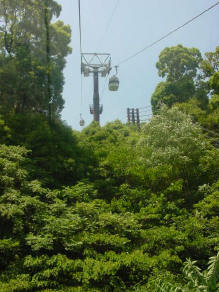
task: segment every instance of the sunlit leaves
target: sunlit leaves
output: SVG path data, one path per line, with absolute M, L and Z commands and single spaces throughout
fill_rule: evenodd
M 184 47 L 181 45 L 180 45 L 173 47 L 169 48 L 165 48 L 161 53 L 159 57 L 159 60 L 156 65 L 160 76 L 163 77 L 167 76 L 167 81 L 174 81 L 178 80 L 184 76 L 192 77 L 192 78 L 196 76 L 196 73 L 199 66 L 200 62 L 202 59 L 201 54 L 198 49 L 194 48 L 189 49 L 189 48 Z

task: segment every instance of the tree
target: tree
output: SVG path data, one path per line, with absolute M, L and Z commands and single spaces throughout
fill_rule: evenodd
M 165 81 L 158 84 L 151 98 L 151 101 L 153 113 L 157 113 L 163 103 L 170 107 L 176 103 L 183 103 L 189 101 L 193 97 L 199 101 L 201 108 L 206 108 L 208 101 L 207 92 L 202 82 L 200 82 L 198 73 L 202 59 L 201 54 L 198 49 L 194 48 L 187 48 L 180 45 L 173 47 L 164 49 L 159 56 L 159 60 L 156 65 L 158 72 L 159 76 L 167 78 Z
M 52 111 L 55 116 L 59 115 L 64 103 L 62 96 L 61 97 L 64 82 L 63 75 L 63 69 L 65 65 L 65 58 L 71 51 L 69 45 L 71 32 L 70 27 L 59 21 L 55 23 L 51 23 L 52 18 L 59 16 L 62 7 L 52 0 L 43 1 L 35 0 L 29 1 L 25 0 L 19 1 L 0 0 L 0 8 L 0 62 L 1 66 L 0 73 L 0 88 L 2 111 L 3 113 L 14 112 L 18 112 L 35 111 L 47 113 Z
M 215 52 L 209 52 L 205 54 L 206 58 L 202 61 L 201 66 L 203 77 L 207 79 L 207 83 L 211 94 L 211 97 L 209 107 L 210 112 L 211 112 L 218 109 L 219 107 L 219 46 L 217 46 Z
M 212 147 L 209 142 L 204 139 L 201 128 L 198 124 L 194 124 L 189 116 L 181 112 L 176 108 L 167 109 L 165 106 L 161 110 L 159 115 L 154 116 L 150 123 L 145 125 L 143 129 L 143 134 L 140 140 L 138 149 L 141 160 L 149 170 L 147 172 L 150 178 L 150 169 L 151 169 L 154 183 L 157 190 L 159 188 L 163 189 L 168 185 L 170 181 L 183 179 L 184 183 L 184 188 L 185 194 L 188 193 L 197 188 L 198 185 L 205 180 L 209 182 L 208 171 L 212 170 L 204 168 L 205 160 L 211 159 L 211 155 L 213 155 L 218 164 L 217 154 L 218 156 L 217 150 L 212 149 Z M 157 175 L 153 173 L 153 169 L 157 169 Z
M 201 65 L 201 68 L 203 72 L 204 77 L 208 77 L 209 78 L 215 73 L 219 71 L 219 46 L 217 46 L 215 52 L 209 52 L 205 53 L 205 57 L 207 57 L 202 61 Z
M 76 135 L 69 126 L 64 125 L 64 123 L 59 120 L 51 122 L 48 121 L 47 117 L 39 113 L 29 113 L 21 114 L 11 115 L 7 117 L 7 124 L 10 130 L 10 138 L 7 138 L 7 132 L 2 139 L 7 139 L 7 143 L 11 145 L 21 145 L 32 151 L 28 154 L 31 159 L 29 163 L 29 173 L 33 178 L 37 177 L 44 185 L 53 189 L 65 185 L 73 185 L 77 180 L 81 179 L 86 175 L 87 161 L 84 163 L 82 158 L 86 150 L 80 148 Z M 90 152 L 90 159 L 92 159 L 92 155 Z
M 9 141 L 11 137 L 11 133 L 9 128 L 5 122 L 0 115 L 0 144 L 1 144 L 5 143 Z
M 189 100 L 195 93 L 195 86 L 193 80 L 187 77 L 184 77 L 174 82 L 167 81 L 165 82 L 160 82 L 155 89 L 155 90 L 151 98 L 151 102 L 153 113 L 157 113 L 163 103 L 169 107 L 176 103 L 182 103 Z
M 169 48 L 165 48 L 161 53 L 159 57 L 159 61 L 156 64 L 158 71 L 159 76 L 166 77 L 166 81 L 176 81 L 181 79 L 181 78 L 186 76 L 190 78 L 195 78 L 202 58 L 201 54 L 198 49 L 194 48 L 188 48 L 181 46 L 183 45 L 179 45 L 174 47 Z

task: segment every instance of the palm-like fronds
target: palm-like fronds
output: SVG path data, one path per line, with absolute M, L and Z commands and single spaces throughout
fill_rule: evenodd
M 207 282 L 208 282 L 209 291 L 216 291 L 219 287 L 219 251 L 216 256 L 210 257 L 209 261 L 209 265 L 207 270 L 206 273 Z
M 167 282 L 157 281 L 156 286 L 156 292 L 193 292 L 191 291 L 198 292 L 215 292 L 219 291 L 219 253 L 215 256 L 211 257 L 209 260 L 209 265 L 206 271 L 201 272 L 200 268 L 196 265 L 196 261 L 192 261 L 191 259 L 187 259 L 184 265 L 183 272 L 185 276 L 187 283 L 184 287 Z

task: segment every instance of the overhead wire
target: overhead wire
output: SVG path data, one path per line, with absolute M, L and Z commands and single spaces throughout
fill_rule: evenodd
M 115 5 L 110 16 L 106 25 L 105 31 L 99 42 L 99 46 L 101 46 L 108 31 L 110 27 L 114 16 L 120 1 L 121 0 L 117 0 Z
M 80 53 L 82 53 L 82 40 L 81 25 L 81 9 L 80 0 L 78 0 L 78 6 L 79 20 L 79 29 L 80 43 Z
M 150 44 L 142 49 L 138 51 L 132 55 L 126 58 L 117 64 L 117 66 L 119 66 L 124 63 L 127 62 L 138 55 L 142 53 L 146 50 L 152 47 L 169 36 L 187 25 L 192 22 L 196 19 L 198 18 L 215 7 L 219 4 L 219 1 L 214 4 L 197 15 L 189 20 L 185 22 L 185 23 L 169 32 L 159 39 Z
M 137 108 L 140 110 L 145 109 L 147 110 L 149 107 L 150 109 L 150 105 L 146 105 L 148 106 L 141 107 Z
M 80 85 L 81 98 L 80 107 L 80 116 L 82 114 L 81 111 L 82 111 L 83 101 L 83 84 L 82 73 L 81 75 L 81 79 L 80 82 L 81 80 Z
M 114 16 L 120 1 L 121 0 L 117 0 L 110 16 L 108 21 L 106 25 L 105 31 L 102 37 L 99 42 L 99 46 L 101 46 L 108 31 L 110 27 Z M 106 76 L 103 88 L 101 94 L 100 98 L 100 102 L 102 101 L 106 91 L 106 85 L 109 78 L 109 74 L 108 76 Z
M 82 38 L 81 21 L 81 5 L 80 0 L 78 0 L 78 9 L 79 25 L 79 30 L 80 46 L 80 56 L 82 53 Z M 83 87 L 82 72 L 81 72 L 80 89 L 80 96 L 81 94 L 80 99 L 81 99 L 80 102 L 80 120 L 82 120 L 82 115 L 83 99 Z

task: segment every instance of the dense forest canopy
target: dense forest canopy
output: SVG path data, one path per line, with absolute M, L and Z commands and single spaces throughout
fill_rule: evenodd
M 151 98 L 153 116 L 149 123 L 142 124 L 140 129 L 134 125 L 122 123 L 118 120 L 101 127 L 98 123 L 92 123 L 80 132 L 74 131 L 59 118 L 64 104 L 62 93 L 64 83 L 63 72 L 67 55 L 72 51 L 69 46 L 71 35 L 70 28 L 60 21 L 53 20 L 60 15 L 61 7 L 54 1 L 30 1 L 0 0 L 0 292 L 41 291 L 137 291 L 218 291 L 219 257 L 219 147 L 219 47 L 203 56 L 197 48 L 187 48 L 179 45 L 164 49 L 160 54 L 157 64 L 158 74 L 165 80 L 158 84 Z

